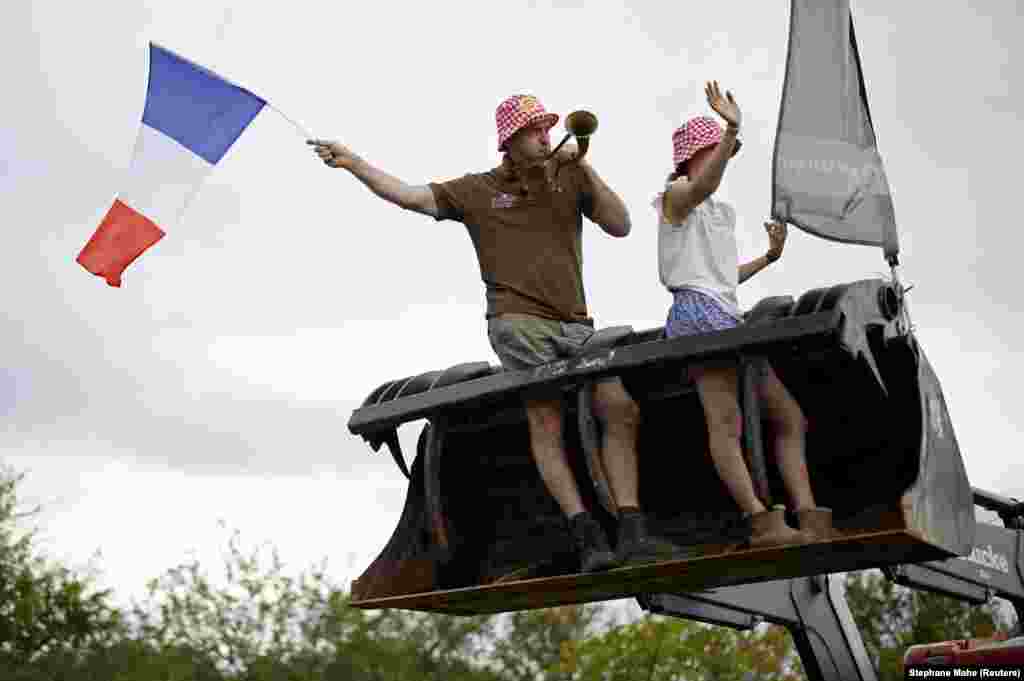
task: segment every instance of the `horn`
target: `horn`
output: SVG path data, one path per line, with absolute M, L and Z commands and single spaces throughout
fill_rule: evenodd
M 575 160 L 578 161 L 583 158 L 589 147 L 589 138 L 598 127 L 598 119 L 593 113 L 583 110 L 571 112 L 565 119 L 566 135 L 561 141 L 550 153 L 548 159 L 552 158 L 559 149 L 572 137 L 577 137 L 578 153 Z
M 569 134 L 575 136 L 577 140 L 579 152 L 576 158 L 577 161 L 583 158 L 589 147 L 589 138 L 596 130 L 598 126 L 598 119 L 593 113 L 583 110 L 571 112 L 567 117 L 565 123 L 566 128 Z

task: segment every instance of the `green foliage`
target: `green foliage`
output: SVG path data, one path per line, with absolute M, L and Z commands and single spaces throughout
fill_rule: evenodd
M 117 609 L 109 605 L 109 592 L 94 589 L 89 579 L 38 555 L 33 542 L 36 535 L 32 530 L 19 530 L 19 522 L 34 516 L 36 510 L 24 512 L 19 509 L 16 488 L 24 476 L 7 469 L 0 469 L 0 667 L 14 668 L 25 665 L 45 655 L 70 654 L 115 638 L 121 630 L 121 615 Z
M 196 561 L 176 567 L 150 583 L 147 598 L 132 610 L 140 638 L 160 650 L 191 650 L 231 678 L 259 681 L 266 679 L 459 679 L 489 681 L 494 676 L 476 662 L 488 637 L 490 624 L 486 618 L 458 618 L 391 611 L 370 613 L 349 607 L 347 594 L 328 577 L 325 564 L 294 577 L 287 575 L 276 550 L 266 562 L 258 549 L 243 552 L 237 532 L 230 538 L 223 582 L 215 584 Z
M 501 618 L 494 644 L 493 657 L 502 674 L 501 678 L 516 681 L 559 681 L 577 678 L 579 644 L 593 631 L 600 611 L 598 606 L 570 606 L 559 607 L 510 613 Z
M 768 681 L 796 681 L 804 677 L 795 656 L 788 633 L 781 627 L 763 626 L 747 633 L 673 618 L 648 616 L 631 624 L 614 628 L 583 643 L 580 652 L 582 674 L 578 678 L 582 681 L 615 681 L 624 680 L 670 681 L 681 678 L 696 681 L 742 681 L 748 677 Z
M 180 648 L 158 649 L 144 641 L 125 638 L 119 641 L 90 647 L 73 655 L 57 652 L 40 657 L 31 664 L 12 669 L 14 675 L 4 678 L 16 681 L 227 681 L 226 677 L 198 651 Z
M 276 551 L 243 550 L 237 531 L 228 538 L 222 578 L 212 579 L 197 561 L 180 564 L 150 582 L 145 598 L 123 611 L 110 605 L 108 592 L 95 589 L 87 578 L 36 554 L 32 532 L 19 531 L 19 521 L 29 514 L 19 513 L 16 492 L 21 476 L 0 469 L 0 668 L 6 681 L 441 681 L 665 681 L 683 679 L 690 681 L 796 681 L 804 676 L 788 633 L 781 627 L 764 625 L 745 633 L 652 614 L 623 624 L 610 620 L 613 609 L 601 604 L 532 610 L 491 617 L 457 617 L 400 611 L 366 611 L 350 607 L 348 593 L 331 580 L 325 564 L 290 576 Z M 846 575 L 847 600 L 882 680 L 902 678 L 899 663 L 908 644 L 986 636 L 1009 627 L 993 606 L 975 607 L 945 598 L 896 586 L 876 571 Z

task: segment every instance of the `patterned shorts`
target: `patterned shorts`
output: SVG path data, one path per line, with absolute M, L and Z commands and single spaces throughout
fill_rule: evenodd
M 665 328 L 666 337 L 670 338 L 733 328 L 738 326 L 743 322 L 725 311 L 721 305 L 712 297 L 692 289 L 679 289 L 674 292 L 674 301 L 669 310 Z

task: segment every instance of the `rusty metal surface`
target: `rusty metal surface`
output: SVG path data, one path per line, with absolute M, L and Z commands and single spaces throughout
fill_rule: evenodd
M 740 551 L 638 567 L 625 567 L 598 574 L 577 574 L 525 580 L 482 586 L 352 601 L 351 606 L 365 609 L 392 608 L 438 612 L 458 615 L 485 614 L 630 597 L 645 593 L 672 592 L 694 592 L 716 587 L 856 569 L 883 564 L 920 561 L 949 555 L 909 532 L 894 530 L 885 532 L 865 533 L 813 545 Z M 764 568 L 765 564 L 773 567 L 770 576 Z

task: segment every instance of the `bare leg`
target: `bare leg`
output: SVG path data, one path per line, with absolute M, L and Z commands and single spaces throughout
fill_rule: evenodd
M 531 441 L 531 449 L 541 477 L 547 488 L 567 517 L 571 517 L 585 510 L 563 446 L 561 401 L 557 399 L 551 400 L 527 400 L 526 409 Z
M 719 476 L 742 511 L 753 514 L 765 511 L 765 507 L 756 495 L 751 478 L 742 454 L 740 439 L 742 428 L 741 414 L 737 397 L 737 373 L 734 367 L 696 367 L 691 369 L 705 413 L 708 429 L 710 454 Z
M 639 421 L 639 408 L 619 380 L 595 383 L 593 404 L 596 416 L 601 421 L 604 434 L 601 452 L 602 460 L 614 500 L 618 507 L 639 507 L 638 486 L 638 469 L 636 445 Z
M 764 413 L 772 428 L 773 447 L 776 459 L 785 487 L 796 510 L 812 508 L 816 506 L 810 484 L 805 455 L 806 420 L 800 407 L 786 389 L 769 365 L 761 384 L 761 397 L 765 408 Z

